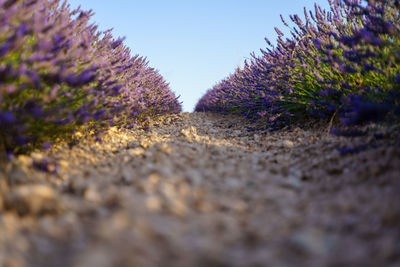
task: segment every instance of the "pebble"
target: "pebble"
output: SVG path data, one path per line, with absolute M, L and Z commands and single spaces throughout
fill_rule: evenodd
M 97 189 L 93 187 L 89 187 L 85 189 L 84 194 L 84 199 L 90 202 L 99 203 L 101 202 L 101 197 Z
M 288 140 L 284 140 L 283 142 L 282 140 L 281 146 L 287 148 L 292 148 L 294 147 L 294 143 L 292 141 Z
M 19 155 L 17 159 L 18 165 L 22 167 L 28 167 L 32 165 L 33 161 L 33 157 L 32 157 L 25 155 Z
M 64 160 L 60 160 L 58 161 L 57 162 L 58 166 L 62 167 L 63 168 L 66 170 L 67 170 L 69 169 L 69 165 L 68 161 Z
M 141 142 L 140 140 L 140 147 L 143 147 L 141 148 L 146 149 L 150 147 L 150 142 L 146 140 L 142 140 Z
M 199 139 L 199 136 L 197 134 L 197 129 L 195 127 L 191 126 L 186 128 L 185 128 L 180 131 L 181 136 L 186 137 L 187 140 L 191 142 L 196 141 L 196 143 Z
M 298 247 L 299 250 L 312 256 L 326 257 L 329 253 L 333 246 L 333 240 L 321 231 L 314 229 L 302 229 L 293 234 L 292 239 L 293 244 Z
M 242 131 L 238 130 L 234 130 L 233 133 L 233 135 L 238 136 L 242 134 Z
M 142 154 L 146 151 L 142 148 L 133 148 L 135 149 L 130 149 L 127 151 L 130 156 L 137 156 L 144 155 Z
M 128 150 L 129 149 L 132 148 L 136 148 L 140 146 L 140 144 L 136 141 L 131 141 L 133 142 L 129 142 L 127 145 Z
M 282 183 L 283 186 L 289 188 L 297 190 L 302 188 L 302 181 L 297 178 L 293 176 L 290 177 Z
M 167 154 L 171 154 L 173 150 L 167 143 L 162 143 L 160 144 L 159 144 L 157 148 L 158 148 L 159 151 Z
M 154 195 L 150 195 L 146 200 L 146 206 L 149 210 L 154 211 L 160 211 L 162 207 L 162 203 L 158 197 Z
M 41 161 L 45 158 L 43 154 L 38 152 L 34 152 L 32 153 L 31 153 L 30 157 L 31 157 L 33 161 Z
M 254 134 L 254 136 L 253 137 L 256 142 L 260 142 L 262 139 L 260 135 Z
M 28 174 L 26 170 L 26 167 L 21 168 L 21 167 L 14 164 L 13 163 L 11 169 L 8 173 L 8 180 L 9 184 L 14 185 L 20 184 L 29 183 L 30 181 Z
M 59 199 L 58 199 L 55 191 L 51 187 L 44 185 L 20 185 L 22 186 L 17 186 L 7 193 L 4 200 L 4 205 L 6 209 L 11 210 L 15 210 L 18 214 L 23 215 L 31 214 L 38 215 L 48 213 L 55 213 L 60 210 L 61 207 Z

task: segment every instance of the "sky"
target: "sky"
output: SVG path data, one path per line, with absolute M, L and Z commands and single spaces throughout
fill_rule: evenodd
M 179 95 L 185 112 L 192 112 L 197 102 L 205 93 L 209 89 L 233 72 L 238 66 L 242 66 L 245 59 L 254 51 L 258 56 L 260 49 L 266 48 L 265 37 L 274 43 L 277 37 L 274 27 L 281 29 L 284 33 L 288 33 L 280 19 L 281 13 L 288 22 L 290 14 L 303 14 L 303 7 L 312 8 L 315 1 L 326 9 L 328 0 L 179 0 L 67 0 L 74 9 L 80 5 L 84 10 L 92 9 L 95 14 L 91 19 L 103 30 L 113 28 L 113 37 L 126 37 L 124 44 L 131 48 L 132 55 L 138 54 L 147 57 L 150 66 L 158 70 L 169 84 L 172 91 Z

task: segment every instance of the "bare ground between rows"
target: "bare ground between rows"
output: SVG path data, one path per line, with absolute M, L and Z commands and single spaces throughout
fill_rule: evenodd
M 355 146 L 371 141 L 372 135 L 354 138 L 327 136 L 327 127 L 296 127 L 271 133 L 259 131 L 248 131 L 248 124 L 242 118 L 201 113 L 185 113 L 162 117 L 149 123 L 148 127 L 126 130 L 112 128 L 102 136 L 103 143 L 96 142 L 93 137 L 75 134 L 80 141 L 76 145 L 58 144 L 47 151 L 37 151 L 28 156 L 20 156 L 8 162 L 0 180 L 0 266 L 399 266 L 400 259 L 400 147 L 384 145 L 399 137 L 397 133 L 379 125 L 369 126 L 379 132 L 381 145 L 356 154 L 340 155 L 336 148 L 342 146 Z M 57 174 L 41 173 L 30 166 L 44 158 L 57 159 Z

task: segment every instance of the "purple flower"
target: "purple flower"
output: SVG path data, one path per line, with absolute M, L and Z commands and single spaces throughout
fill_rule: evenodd
M 89 83 L 95 80 L 96 76 L 96 74 L 91 70 L 84 70 L 79 76 L 79 82 L 81 85 Z
M 4 57 L 9 51 L 12 46 L 12 44 L 9 40 L 7 41 L 3 44 L 0 45 L 0 57 Z
M 51 148 L 52 144 L 48 142 L 44 142 L 46 143 L 43 143 L 43 149 L 45 149 L 46 150 Z
M 111 43 L 112 50 L 113 49 L 115 49 L 122 45 L 123 41 L 124 41 L 125 37 L 123 38 L 119 38 L 115 41 Z
M 16 122 L 15 116 L 14 116 L 12 112 L 7 111 L 3 112 L 0 111 L 0 125 L 6 126 L 8 124 L 12 124 Z

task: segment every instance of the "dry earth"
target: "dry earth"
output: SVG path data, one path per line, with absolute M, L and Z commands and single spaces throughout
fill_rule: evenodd
M 95 142 L 93 138 L 75 134 L 81 140 L 76 144 L 59 144 L 48 150 L 17 157 L 3 167 L 0 179 L 0 266 L 97 266 L 348 266 L 400 266 L 400 147 L 385 145 L 354 154 L 341 156 L 335 148 L 346 144 L 354 146 L 373 139 L 373 135 L 354 138 L 327 136 L 325 127 L 296 127 L 272 133 L 257 131 L 249 132 L 241 118 L 198 113 L 176 115 L 163 117 L 146 127 L 130 130 L 110 129 L 103 137 L 103 143 Z M 57 159 L 57 174 L 42 173 L 31 167 L 33 162 L 44 158 Z M 386 143 L 399 138 L 397 130 L 371 125 L 371 132 L 384 131 L 380 142 Z

